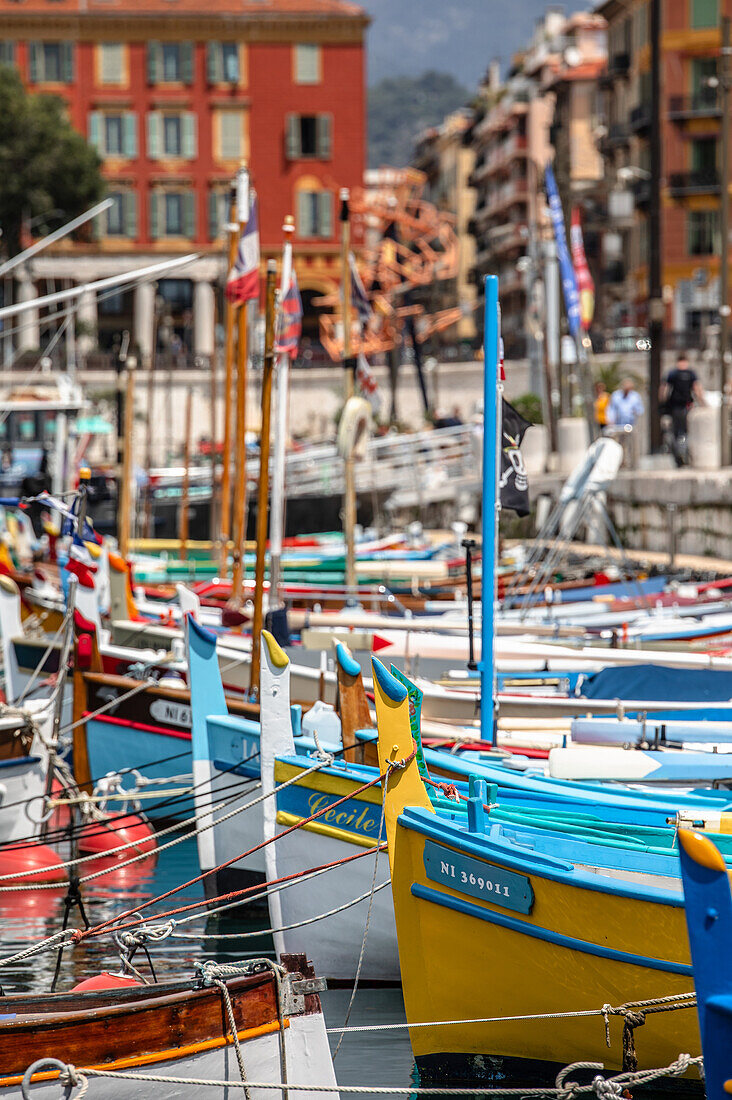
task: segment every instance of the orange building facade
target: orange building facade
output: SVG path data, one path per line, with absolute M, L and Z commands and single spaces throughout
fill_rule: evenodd
M 230 184 L 240 162 L 247 162 L 258 197 L 263 264 L 281 249 L 283 218 L 295 215 L 294 260 L 306 309 L 305 331 L 317 335 L 317 321 L 311 299 L 334 290 L 339 280 L 338 190 L 362 183 L 365 151 L 365 14 L 346 0 L 209 0 L 203 5 L 193 0 L 0 0 L 0 62 L 16 65 L 27 90 L 57 94 L 67 103 L 70 120 L 99 150 L 112 207 L 99 219 L 92 240 L 65 242 L 34 259 L 15 292 L 25 298 L 44 292 L 47 283 L 81 283 L 191 252 L 199 258 L 158 285 L 157 309 L 165 314 L 183 351 L 203 358 L 213 354 L 217 289 L 226 277 L 223 246 Z M 79 310 L 85 340 L 107 347 L 127 327 L 144 359 L 152 351 L 156 290 L 150 283 L 98 300 L 82 299 Z M 43 346 L 42 320 L 32 311 L 18 341 L 20 349 Z

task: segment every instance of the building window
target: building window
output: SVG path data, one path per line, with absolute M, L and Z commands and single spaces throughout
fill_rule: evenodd
M 120 43 L 102 43 L 99 47 L 99 61 L 98 65 L 99 83 L 103 85 L 114 85 L 119 86 L 125 84 L 124 46 Z
M 209 193 L 209 240 L 216 241 L 223 235 L 227 222 L 227 215 L 229 200 L 229 189 L 220 189 L 212 188 Z
M 691 62 L 691 92 L 696 102 L 700 104 L 715 104 L 717 97 L 717 88 L 716 84 L 717 72 L 717 58 L 694 58 Z
M 191 239 L 195 236 L 195 196 L 192 190 L 154 191 L 151 196 L 151 219 L 150 234 L 153 239 L 169 237 L 183 237 Z
M 136 194 L 131 191 L 118 191 L 109 193 L 107 197 L 112 200 L 113 205 L 105 212 L 106 224 L 102 224 L 102 235 L 110 237 L 123 237 L 129 239 L 135 239 L 137 235 L 137 205 Z
M 294 45 L 295 84 L 318 84 L 321 80 L 321 48 L 318 44 L 304 43 Z
M 73 44 L 69 42 L 31 42 L 29 45 L 30 83 L 71 83 L 73 75 Z
M 232 110 L 226 109 L 217 112 L 217 127 L 214 131 L 215 139 L 218 139 L 215 151 L 218 160 L 238 160 L 246 156 L 245 127 L 245 111 L 236 109 Z
M 5 41 L 0 41 L 0 64 L 11 65 L 15 64 L 15 46 L 13 42 Z
M 690 20 L 692 28 L 704 28 L 717 27 L 719 23 L 719 5 L 718 0 L 690 0 L 691 7 Z
M 162 159 L 168 157 L 191 159 L 195 158 L 197 142 L 196 129 L 196 118 L 193 112 L 173 112 L 153 111 L 148 113 L 147 120 L 148 154 L 151 159 Z
M 134 158 L 138 155 L 137 132 L 137 117 L 132 111 L 112 112 L 102 112 L 96 111 L 89 114 L 89 140 L 97 149 L 101 156 Z
M 212 84 L 225 82 L 238 84 L 240 80 L 239 46 L 236 42 L 209 42 L 207 46 L 207 80 Z
M 193 80 L 193 43 L 161 42 L 152 41 L 148 45 L 147 57 L 148 61 L 148 80 L 149 84 L 168 83 L 176 83 L 191 84 Z
M 308 115 L 288 114 L 286 120 L 286 151 L 288 159 L 314 158 L 323 159 L 330 159 L 332 146 L 332 117 L 328 114 Z
M 687 218 L 688 252 L 692 256 L 701 256 L 712 255 L 718 252 L 720 245 L 718 212 L 713 210 L 704 210 L 702 211 L 688 211 Z
M 703 138 L 692 141 L 691 148 L 692 171 L 712 178 L 716 172 L 717 166 L 717 139 L 713 138 Z
M 331 192 L 327 191 L 302 191 L 297 193 L 298 235 L 302 238 L 319 238 L 328 239 L 332 237 L 333 231 L 333 201 Z

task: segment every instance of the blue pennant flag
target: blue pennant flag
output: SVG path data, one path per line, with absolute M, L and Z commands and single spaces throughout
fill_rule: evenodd
M 579 342 L 581 337 L 581 306 L 576 276 L 569 252 L 562 206 L 552 166 L 548 163 L 545 169 L 545 186 L 557 249 L 558 260 L 562 283 L 565 306 L 570 331 L 575 341 Z

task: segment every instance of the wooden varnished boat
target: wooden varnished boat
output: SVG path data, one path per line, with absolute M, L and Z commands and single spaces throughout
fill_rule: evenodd
M 0 1098 L 21 1097 L 21 1083 L 26 1070 L 37 1061 L 52 1057 L 83 1072 L 85 1068 L 167 1076 L 241 1080 L 222 990 L 200 979 L 52 994 L 4 996 L 0 1021 Z M 263 961 L 254 961 L 243 976 L 223 978 L 230 997 L 247 1078 L 251 1082 L 291 1081 L 294 1085 L 335 1085 L 335 1081 L 317 988 L 321 988 L 304 956 L 291 955 L 282 959 L 287 971 L 279 986 L 275 971 Z M 181 1084 L 101 1077 L 93 1080 L 93 1095 L 101 1100 L 145 1097 L 160 1100 L 182 1096 Z M 59 1069 L 40 1069 L 33 1077 L 32 1095 L 41 1099 L 58 1094 Z M 318 1095 L 308 1089 L 292 1089 L 291 1095 L 299 1100 Z M 252 1090 L 251 1097 L 269 1095 L 272 1090 Z

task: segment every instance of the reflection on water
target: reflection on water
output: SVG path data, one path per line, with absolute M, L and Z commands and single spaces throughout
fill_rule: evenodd
M 268 927 L 268 911 L 257 908 L 187 921 L 176 929 L 187 934 L 204 933 L 207 938 L 168 938 L 149 947 L 157 979 L 192 976 L 195 962 L 207 957 L 225 962 L 274 954 L 269 934 L 241 936 Z M 200 874 L 195 838 L 186 838 L 180 845 L 118 872 L 112 871 L 84 886 L 83 902 L 90 926 L 113 919 Z M 345 1035 L 335 1063 L 337 1079 L 341 1085 L 355 1085 L 413 1087 L 417 1079 L 406 1027 L 383 1031 L 350 1032 Z M 51 889 L 0 894 L 0 960 L 60 930 L 63 917 L 65 890 Z M 103 970 L 118 971 L 122 968 L 111 932 L 62 951 L 57 990 L 62 991 Z M 405 1022 L 401 989 L 359 988 L 348 1024 L 352 1027 Z M 0 969 L 0 982 L 5 993 L 50 990 L 58 955 L 51 951 Z M 322 997 L 328 1029 L 336 1029 L 343 1024 L 351 994 L 349 989 L 329 989 Z M 151 923 L 161 912 L 202 900 L 203 892 L 200 882 L 144 911 Z M 150 978 L 148 963 L 139 951 L 134 960 L 144 977 Z M 69 926 L 84 927 L 78 909 L 71 910 Z M 663 1088 L 644 1089 L 645 1097 L 659 1096 Z M 675 1082 L 677 1098 L 688 1092 L 681 1082 Z M 334 1051 L 339 1037 L 337 1031 L 329 1036 Z M 504 1085 L 522 1085 L 527 1082 L 504 1080 Z M 354 936 L 361 937 L 362 929 L 354 926 Z

